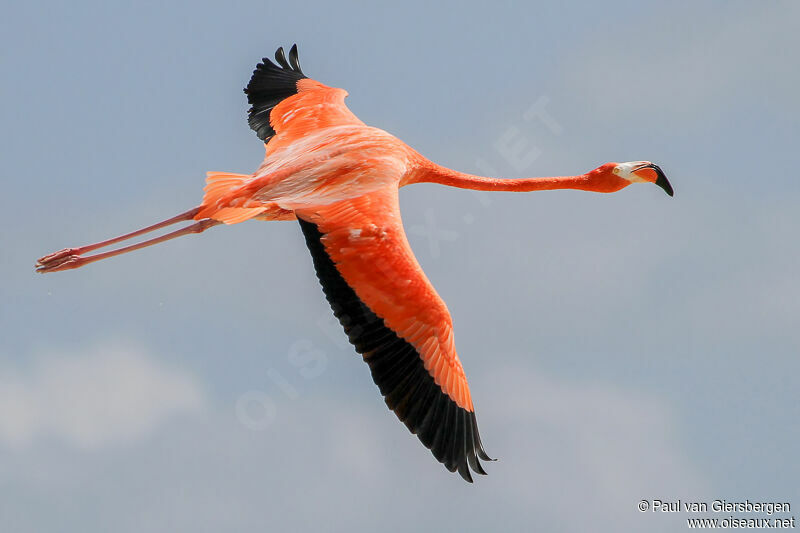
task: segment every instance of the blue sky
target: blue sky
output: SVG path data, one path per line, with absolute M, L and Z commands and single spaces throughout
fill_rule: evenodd
M 7 531 L 211 531 L 228 530 L 357 531 L 423 529 L 587 531 L 677 531 L 687 516 L 637 512 L 639 499 L 778 500 L 800 505 L 798 449 L 800 312 L 796 147 L 800 135 L 797 6 L 787 2 L 578 3 L 559 5 L 406 2 L 401 6 L 288 2 L 189 3 L 19 2 L 9 5 L 1 23 L 3 180 L 0 271 L 0 515 Z M 607 161 L 652 160 L 664 167 L 677 193 L 672 200 L 655 187 L 632 187 L 611 196 L 569 191 L 490 195 L 420 184 L 400 192 L 404 220 L 415 254 L 453 313 L 458 350 L 469 378 L 487 451 L 500 459 L 472 486 L 447 473 L 385 407 L 364 365 L 332 321 L 296 223 L 244 222 L 64 274 L 34 275 L 33 260 L 48 251 L 107 238 L 196 206 L 207 169 L 249 173 L 260 164 L 264 148 L 247 126 L 243 87 L 258 59 L 296 41 L 306 74 L 350 93 L 348 105 L 364 122 L 387 130 L 441 164 L 469 172 L 513 177 L 581 173 Z

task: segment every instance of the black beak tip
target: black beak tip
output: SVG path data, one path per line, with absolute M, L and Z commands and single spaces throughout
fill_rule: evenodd
M 657 179 L 655 182 L 655 184 L 663 189 L 670 197 L 674 196 L 674 191 L 666 176 L 660 167 L 656 165 L 652 165 L 651 167 L 657 174 Z

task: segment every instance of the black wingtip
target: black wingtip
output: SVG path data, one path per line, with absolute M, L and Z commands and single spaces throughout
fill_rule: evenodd
M 289 54 L 289 63 L 292 69 L 297 72 L 302 73 L 301 66 L 300 68 L 299 60 L 297 44 L 296 43 L 292 45 Z
M 497 458 L 492 458 L 487 454 L 483 448 L 482 444 L 479 444 L 478 450 L 479 452 L 478 454 L 481 459 L 487 461 L 494 462 L 498 460 Z
M 284 99 L 298 93 L 297 82 L 306 77 L 299 68 L 299 62 L 296 44 L 290 50 L 290 61 L 287 61 L 283 48 L 279 47 L 275 53 L 276 64 L 268 58 L 262 58 L 262 62 L 257 65 L 247 86 L 244 91 L 251 106 L 248 113 L 248 123 L 262 141 L 266 143 L 276 133 L 271 124 L 270 119 L 271 110 Z
M 473 483 L 473 479 L 470 473 L 468 465 L 465 459 L 464 462 L 459 463 L 458 468 L 458 472 L 463 479 L 469 483 Z
M 289 69 L 290 67 L 288 63 L 284 52 L 283 47 L 279 47 L 275 53 L 275 59 L 280 66 L 285 69 Z

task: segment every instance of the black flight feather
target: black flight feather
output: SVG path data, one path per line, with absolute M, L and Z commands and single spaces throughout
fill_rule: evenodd
M 297 82 L 306 77 L 300 68 L 297 52 L 297 48 L 295 44 L 289 53 L 290 61 L 287 61 L 282 47 L 276 51 L 275 58 L 279 65 L 265 58 L 257 65 L 247 86 L 244 90 L 248 98 L 248 102 L 251 106 L 248 113 L 248 123 L 262 141 L 266 143 L 276 133 L 270 122 L 270 114 L 273 108 L 285 99 L 298 93 Z

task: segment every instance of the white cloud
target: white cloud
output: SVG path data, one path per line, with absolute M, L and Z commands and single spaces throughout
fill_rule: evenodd
M 78 516 L 92 515 L 97 521 L 85 531 L 104 530 L 116 523 L 121 531 L 140 529 L 143 522 L 152 531 L 212 531 L 222 529 L 314 531 L 324 530 L 405 531 L 421 523 L 428 529 L 452 529 L 454 522 L 469 531 L 533 529 L 569 531 L 677 531 L 680 518 L 640 513 L 635 506 L 642 498 L 685 499 L 705 491 L 705 483 L 682 442 L 680 422 L 659 397 L 592 380 L 578 381 L 548 376 L 516 366 L 498 370 L 480 380 L 494 387 L 476 387 L 482 436 L 489 453 L 500 460 L 486 465 L 489 477 L 477 476 L 473 486 L 445 471 L 384 406 L 370 386 L 353 395 L 302 391 L 294 400 L 273 395 L 277 405 L 276 421 L 265 431 L 251 431 L 237 419 L 233 402 L 210 409 L 209 416 L 173 425 L 141 445 L 115 448 L 104 454 L 75 454 L 63 448 L 27 450 L 3 475 L 19 489 L 6 492 L 11 504 L 30 509 L 53 500 L 52 487 L 71 487 L 77 477 L 81 485 L 54 497 Z M 25 520 L 32 530 L 52 529 L 54 514 L 31 513 Z M 37 478 L 32 472 L 46 470 L 46 479 Z
M 19 448 L 37 438 L 53 436 L 80 448 L 95 448 L 104 444 L 142 436 L 172 415 L 197 409 L 205 402 L 201 386 L 191 377 L 177 370 L 166 367 L 140 349 L 118 343 L 98 346 L 81 353 L 50 353 L 37 357 L 31 368 L 25 371 L 7 368 L 0 371 L 0 441 Z

